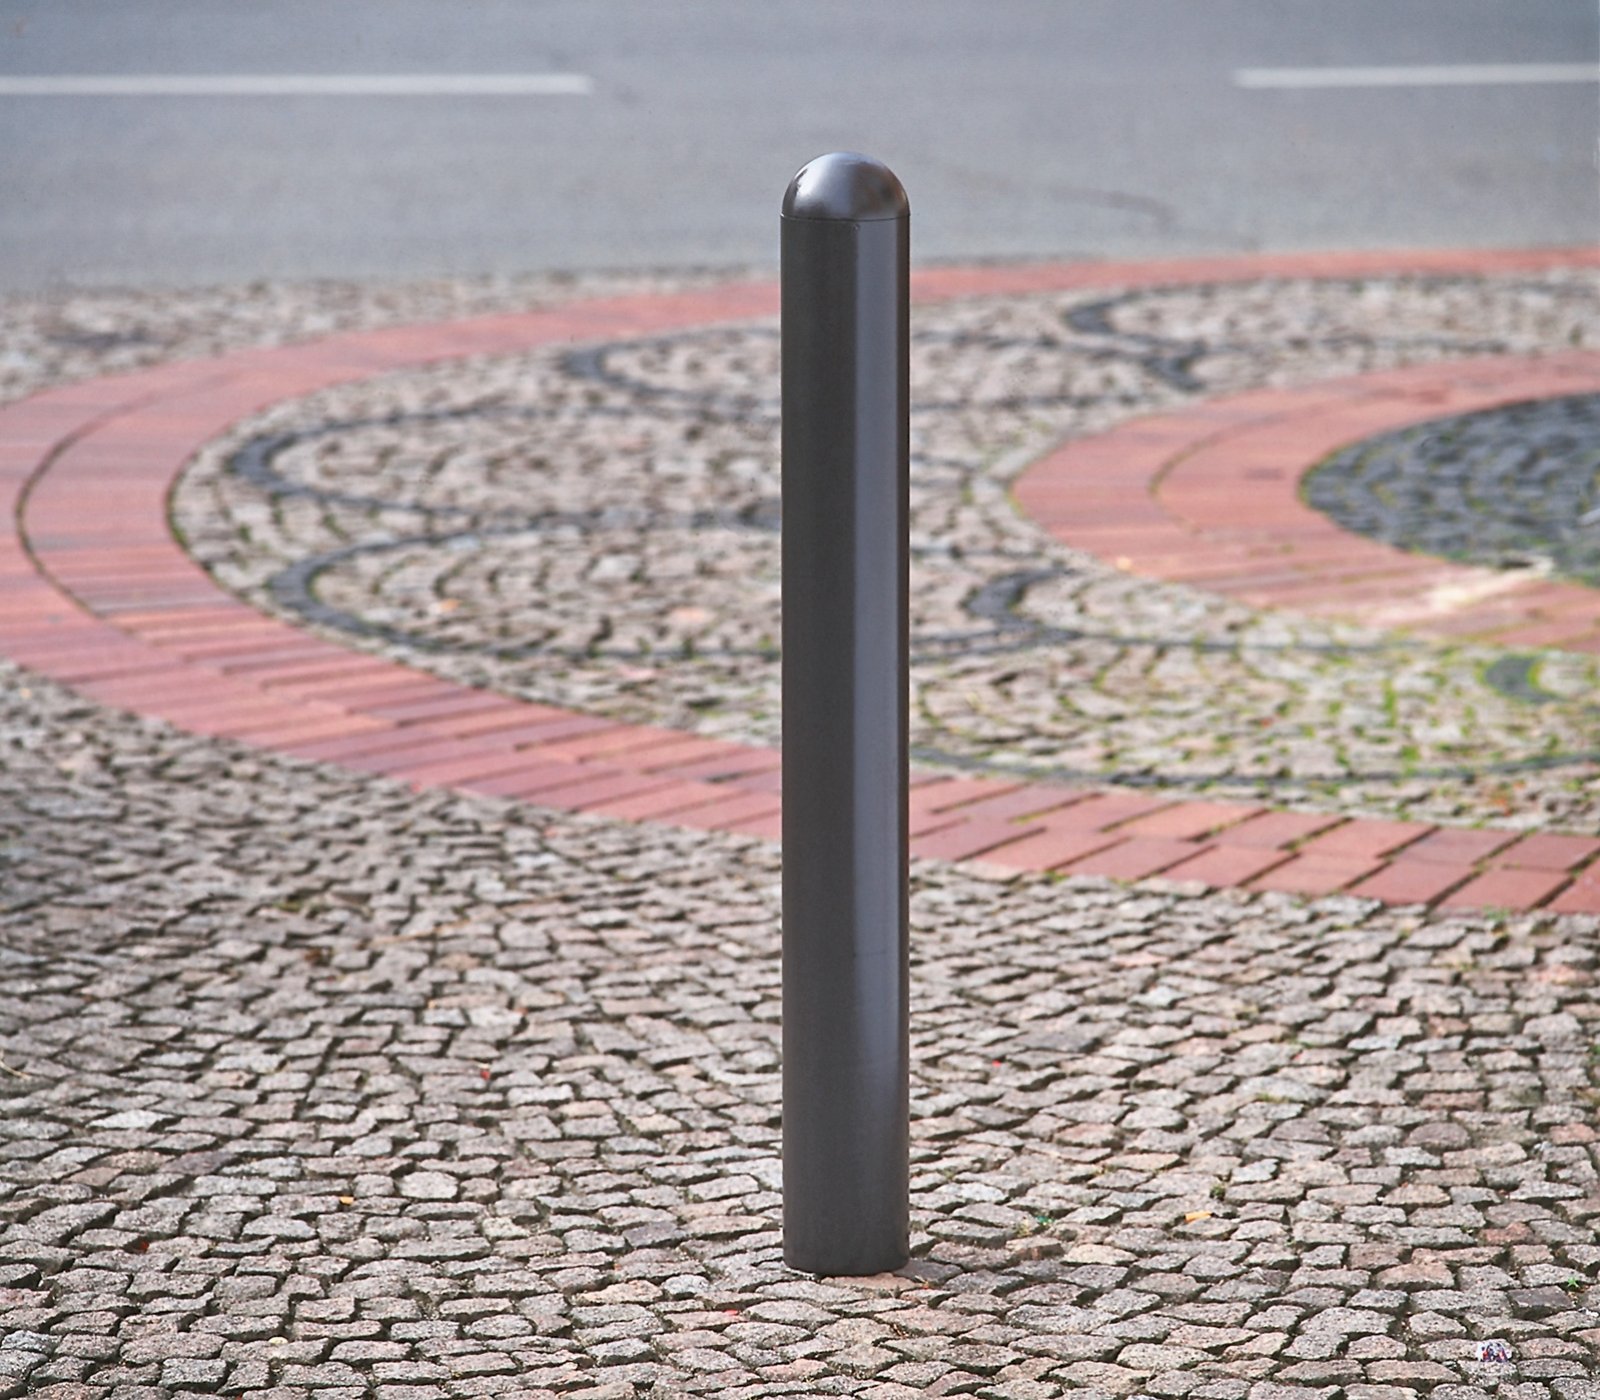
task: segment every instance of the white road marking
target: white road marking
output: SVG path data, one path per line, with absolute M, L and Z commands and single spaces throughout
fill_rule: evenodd
M 139 97 L 338 96 L 583 96 L 593 92 L 593 81 L 588 75 L 568 73 L 482 73 L 478 74 L 214 74 L 192 75 L 135 74 L 95 75 L 0 75 L 0 96 L 128 96 Z
M 1529 64 L 1430 66 L 1251 68 L 1236 70 L 1233 76 L 1237 87 L 1259 89 L 1303 89 L 1581 83 L 1600 82 L 1600 64 Z

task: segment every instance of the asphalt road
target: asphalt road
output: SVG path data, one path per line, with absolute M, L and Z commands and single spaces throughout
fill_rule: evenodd
M 368 276 L 774 263 L 778 198 L 793 169 L 824 149 L 864 149 L 894 165 L 911 193 L 917 258 L 1124 256 L 1303 248 L 1576 244 L 1600 238 L 1595 154 L 1600 84 L 1590 81 L 1251 88 L 1235 78 L 1245 68 L 1593 63 L 1600 52 L 1594 0 L 814 0 L 784 5 L 747 0 L 338 0 L 0 0 L 0 80 L 25 75 L 582 75 L 586 93 L 549 95 L 21 95 L 0 91 L 0 291 L 65 284 L 187 284 L 270 276 Z

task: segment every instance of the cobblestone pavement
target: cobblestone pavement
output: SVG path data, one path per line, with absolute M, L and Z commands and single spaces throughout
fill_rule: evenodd
M 776 858 L 768 844 L 604 823 L 354 780 L 107 715 L 6 668 L 0 803 L 0 976 L 0 1395 L 156 1397 L 204 1391 L 282 1397 L 697 1394 L 1292 1397 L 1593 1397 L 1600 1348 L 1594 919 L 1413 917 L 1349 899 L 1304 905 L 1281 896 L 1128 894 L 1100 884 L 1021 878 L 1003 890 L 956 866 L 919 868 L 914 903 L 914 1264 L 902 1278 L 810 1281 L 782 1268 L 778 1243 Z
M 128 371 L 175 359 L 213 356 L 243 348 L 290 344 L 347 329 L 434 322 L 476 315 L 556 306 L 582 298 L 718 284 L 729 279 L 727 270 L 656 275 L 605 275 L 593 273 L 521 278 L 468 278 L 401 284 L 339 282 L 257 283 L 242 286 L 152 291 L 83 290 L 5 298 L 0 331 L 0 400 L 11 400 L 57 383 Z
M 309 1400 L 561 1395 L 1166 1396 L 1212 1400 L 1595 1399 L 1600 1393 L 1597 919 L 1416 913 L 1365 901 L 1148 889 L 919 864 L 914 888 L 913 1266 L 894 1278 L 813 1281 L 783 1268 L 778 1243 L 777 855 L 770 843 L 581 818 L 358 778 L 112 714 L 0 661 L 0 1394 L 131 1400 L 211 1392 Z M 435 569 L 417 522 L 442 535 L 518 510 L 558 561 L 562 510 L 701 511 L 714 461 L 748 516 L 693 524 L 751 551 L 742 589 L 683 584 L 684 606 L 725 607 L 727 621 L 677 620 L 710 657 L 563 656 L 556 644 L 506 661 L 490 619 L 496 587 L 524 605 L 534 580 L 490 583 L 435 612 L 351 588 L 376 644 L 586 703 L 761 732 L 737 707 L 766 684 L 762 658 L 737 660 L 768 539 L 770 483 L 747 465 L 736 406 L 652 409 L 656 396 L 589 378 L 549 357 L 488 366 L 476 392 L 452 370 L 297 407 L 238 439 L 409 406 L 474 412 L 296 440 L 264 465 L 322 493 L 273 492 L 208 454 L 178 504 L 194 544 L 257 596 L 347 520 L 347 544 L 371 542 L 380 523 Z M 10 390 L 104 368 L 104 357 L 161 357 L 343 325 L 564 292 L 529 287 L 254 289 L 231 322 L 224 295 L 37 303 L 5 321 Z M 1000 482 L 1011 457 L 1050 437 L 987 438 L 1005 380 L 967 390 L 992 406 L 948 414 L 949 461 L 927 419 L 919 428 L 922 676 L 953 664 L 929 645 L 943 617 L 990 636 L 1017 672 L 1087 645 L 972 616 L 969 581 L 1003 577 L 1027 531 L 1007 518 Z M 1047 585 L 1073 609 L 1226 639 L 1339 635 L 1344 668 L 1408 664 L 1391 639 L 1255 616 L 1061 555 L 1009 612 L 1042 617 Z M 1353 304 L 1449 306 L 1450 353 L 1492 321 L 1498 344 L 1533 344 L 1589 315 L 1590 284 L 1561 277 L 1489 290 L 1466 283 L 1285 290 L 1285 305 Z M 756 331 L 616 349 L 606 363 L 666 387 L 688 362 L 753 364 L 770 346 Z M 609 495 L 571 439 L 586 395 L 596 421 L 665 445 L 642 458 L 653 492 Z M 1515 753 L 1511 716 L 1537 714 L 1541 733 L 1582 718 L 1569 698 L 1534 709 L 1475 678 L 1466 652 L 1434 658 Z M 552 387 L 546 497 L 515 481 L 533 386 Z M 412 634 L 462 613 L 482 619 L 451 651 L 421 647 Z M 204 493 L 262 537 L 259 568 L 241 531 L 207 536 Z M 994 317 L 1052 316 L 1046 301 L 956 309 L 992 334 Z M 1224 322 L 1263 290 L 1181 292 Z M 51 341 L 52 324 L 116 338 L 145 316 L 143 343 Z M 1530 819 L 1554 788 L 1531 776 L 1504 788 Z M 583 586 L 626 602 L 635 581 L 617 564 Z M 970 520 L 996 531 L 969 569 L 955 535 Z M 381 508 L 331 499 L 331 457 L 350 463 L 334 493 L 381 496 Z M 925 362 L 965 354 L 955 332 L 921 344 Z M 940 523 L 934 470 L 962 489 Z M 697 457 L 695 417 L 728 457 Z M 473 395 L 503 387 L 507 410 L 478 412 Z M 328 573 L 362 578 L 370 549 Z M 1103 374 L 1147 375 L 1108 352 Z M 1114 700 L 1153 667 L 1104 685 Z M 579 544 L 613 522 L 582 517 Z M 1153 335 L 1142 303 L 1125 324 Z
M 1385 436 L 1335 455 L 1306 479 L 1306 499 L 1348 528 L 1409 549 L 1500 567 L 1527 568 L 1600 586 L 1600 397 L 1584 395 L 1468 415 Z
M 1055 441 L 1202 396 L 1454 356 L 1539 350 L 1600 339 L 1600 278 L 1579 272 L 1508 278 L 1286 282 L 1011 298 L 924 308 L 915 321 L 913 502 L 915 747 L 920 761 L 1015 776 L 1113 782 L 1379 816 L 1592 828 L 1600 816 L 1594 657 L 1437 643 L 1251 609 L 1189 588 L 1143 580 L 1053 542 L 1012 507 L 1008 478 Z M 188 544 L 224 584 L 262 607 L 455 679 L 624 719 L 773 744 L 777 736 L 778 529 L 775 332 L 764 324 L 396 374 L 278 407 L 206 452 L 176 494 L 175 518 Z M 1550 471 L 1582 470 L 1559 431 L 1548 436 Z

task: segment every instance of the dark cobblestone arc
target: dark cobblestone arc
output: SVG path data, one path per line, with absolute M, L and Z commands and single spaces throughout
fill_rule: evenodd
M 1117 560 L 1048 547 L 1006 494 L 1014 474 L 1055 444 L 1208 394 L 1309 384 L 1319 378 L 1482 352 L 1534 354 L 1600 327 L 1600 298 L 1585 276 L 1475 284 L 1465 278 L 1277 281 L 977 301 L 924 311 L 916 342 L 919 400 L 945 406 L 913 418 L 918 740 L 925 759 L 1019 776 L 1078 777 L 1374 815 L 1497 822 L 1519 807 L 1585 830 L 1593 803 L 1583 784 L 1597 740 L 1584 703 L 1592 669 L 1583 655 L 1550 656 L 1520 673 L 1489 647 L 1399 644 L 1384 632 L 1224 602 L 1200 589 L 1141 582 Z M 173 501 L 193 554 L 245 600 L 457 681 L 618 719 L 690 730 L 707 738 L 771 744 L 776 739 L 776 560 L 761 512 L 774 495 L 773 327 L 769 323 L 613 340 L 587 350 L 476 358 L 278 406 L 206 448 Z M 252 436 L 261 440 L 249 473 L 228 468 Z
M 428 520 L 473 520 L 463 528 L 360 541 L 298 560 L 270 577 L 267 590 L 282 609 L 330 631 L 433 654 L 471 649 L 509 662 L 547 654 L 641 662 L 648 654 L 603 642 L 575 650 L 536 640 L 509 646 L 464 642 L 365 617 L 319 598 L 316 580 L 327 571 L 365 556 L 418 547 L 469 547 L 484 539 L 612 529 L 667 533 L 726 529 L 775 535 L 782 522 L 778 500 L 762 500 L 731 511 L 665 515 L 645 509 L 547 512 L 534 516 L 355 494 L 295 480 L 278 469 L 277 460 L 289 448 L 374 426 L 388 428 L 505 417 L 533 423 L 551 416 L 536 409 L 490 401 L 458 408 L 309 424 L 293 432 L 257 434 L 230 455 L 228 469 L 270 497 L 291 497 L 358 509 L 409 512 Z M 996 574 L 962 601 L 964 610 L 988 628 L 970 633 L 913 635 L 913 660 L 1032 651 L 1086 640 L 1158 653 L 1173 649 L 1236 656 L 1251 651 L 1302 653 L 1342 659 L 1392 653 L 1404 643 L 1349 644 L 1240 642 L 1191 636 L 1149 636 L 1050 626 L 1022 612 L 1030 587 L 1062 578 L 1061 566 Z M 1513 760 L 1286 775 L 1263 775 L 1257 780 L 1267 788 L 1296 789 L 1357 779 L 1373 783 L 1471 779 L 1589 765 L 1600 759 L 1599 749 Z M 979 760 L 931 743 L 916 746 L 917 760 L 968 772 L 1041 781 L 1108 781 L 1146 789 L 1206 789 L 1211 776 L 1132 770 L 1110 772 L 1058 764 Z M 703 411 L 713 411 L 713 395 L 664 389 L 606 368 L 610 350 L 694 345 L 693 332 L 674 336 L 591 348 L 563 357 L 562 368 L 651 399 L 699 402 Z M 1191 387 L 1187 365 L 1205 352 L 1205 345 L 1138 335 L 1143 367 L 1181 388 Z M 1536 662 L 1507 656 L 1484 670 L 1485 684 L 1514 700 L 1537 704 L 1555 700 L 1535 682 Z M 1133 298 L 1119 298 L 1066 313 L 1067 322 L 1090 333 L 1113 334 L 1112 313 Z M 700 655 L 777 663 L 775 647 L 701 649 Z M 939 546 L 913 545 L 914 556 L 938 558 L 944 551 Z M 595 406 L 620 418 L 624 412 L 609 406 Z M 733 411 L 719 400 L 715 411 Z
M 1537 401 L 1443 420 L 1368 440 L 1337 453 L 1309 474 L 1303 487 L 1307 501 L 1347 529 L 1405 549 L 1498 568 L 1531 568 L 1600 588 L 1600 394 Z

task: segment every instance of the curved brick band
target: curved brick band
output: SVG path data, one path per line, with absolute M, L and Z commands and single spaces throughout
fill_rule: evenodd
M 191 454 L 236 421 L 273 403 L 336 384 L 450 358 L 638 336 L 775 314 L 775 288 L 740 284 L 699 293 L 625 298 L 444 325 L 339 335 L 307 345 L 246 352 L 67 386 L 0 409 L 0 488 L 10 505 L 0 526 L 0 652 L 99 701 L 188 729 L 410 782 L 531 800 L 547 807 L 773 837 L 779 830 L 778 755 L 773 751 L 566 712 L 462 686 L 309 635 L 225 595 L 169 534 L 166 495 Z M 946 860 L 978 857 L 1005 870 L 1052 870 L 1133 879 L 1152 876 L 1318 894 L 1339 889 L 1390 901 L 1600 912 L 1600 870 L 1586 878 L 1600 841 L 1574 836 L 1438 829 L 1419 824 L 1272 812 L 1254 807 L 921 774 L 912 793 L 913 852 Z M 1284 473 L 1279 499 L 1293 504 L 1291 468 L 1307 465 L 1302 437 L 1273 453 L 1272 436 L 1294 412 L 1344 406 L 1352 415 L 1318 427 L 1340 441 L 1396 423 L 1378 375 L 1354 395 L 1339 389 L 1232 399 L 1198 439 L 1192 427 L 1217 405 L 1169 418 L 1126 467 L 1120 452 L 1140 445 L 1140 424 L 1086 446 L 1070 470 L 1092 473 L 1119 512 L 1161 472 L 1162 504 L 1136 521 L 1065 518 L 1054 495 L 1072 448 L 1045 461 L 1020 488 L 1057 531 L 1152 528 L 1140 566 L 1169 553 L 1194 568 L 1194 530 L 1226 524 L 1227 499 L 1206 493 L 1241 470 Z M 1300 277 L 1511 272 L 1600 263 L 1600 252 L 1351 254 L 1156 263 L 927 270 L 913 279 L 922 301 L 1098 288 Z M 1197 450 L 1223 429 L 1260 434 L 1241 457 L 1224 452 L 1189 491 L 1189 457 L 1177 462 L 1179 425 Z M 1426 398 L 1454 381 L 1441 368 L 1429 382 L 1391 375 L 1408 414 L 1458 411 L 1458 403 Z M 1306 520 L 1253 517 L 1247 528 L 1293 529 L 1299 569 L 1314 557 Z M 1535 362 L 1566 377 L 1557 393 L 1574 389 L 1588 356 Z M 1455 367 L 1465 393 L 1476 370 Z M 1330 527 L 1339 546 L 1364 545 Z
M 1416 555 L 1351 533 L 1300 500 L 1299 481 L 1319 461 L 1347 444 L 1417 423 L 1534 399 L 1600 391 L 1600 352 L 1571 352 L 1535 358 L 1482 358 L 1382 372 L 1291 390 L 1256 391 L 1133 422 L 1107 433 L 1066 444 L 1027 469 L 1013 489 L 1020 506 L 1064 543 L 1116 561 L 1131 572 L 1221 592 L 1256 607 L 1280 607 L 1442 637 L 1471 637 L 1507 646 L 1548 646 L 1600 652 L 1600 591 Z

